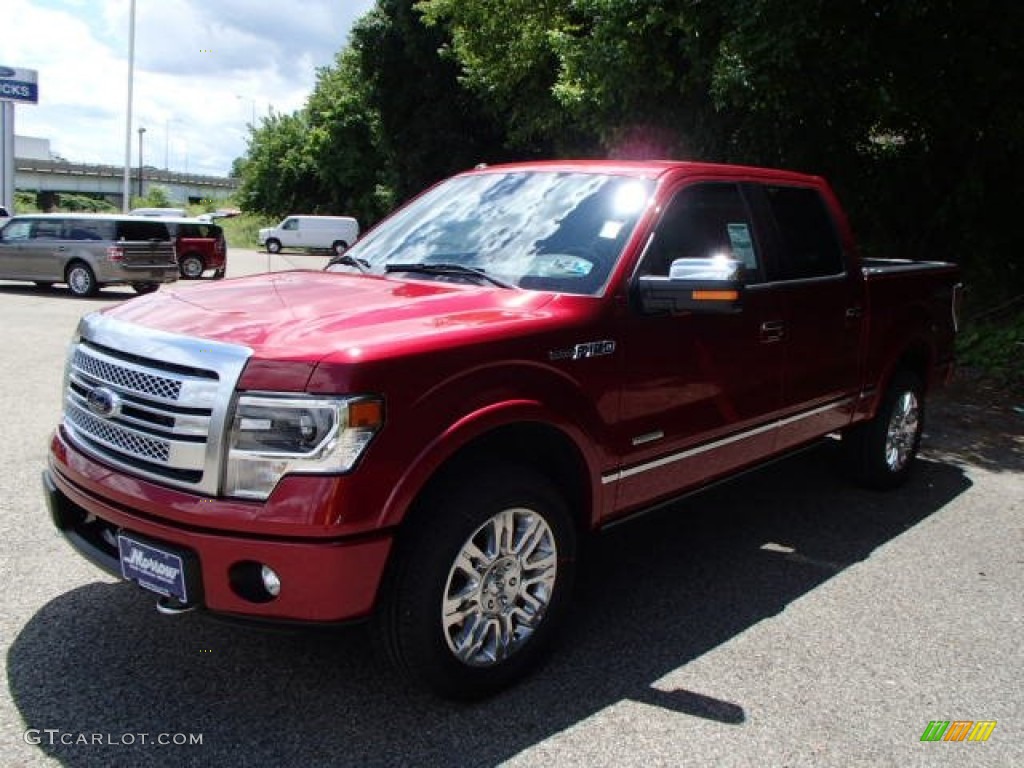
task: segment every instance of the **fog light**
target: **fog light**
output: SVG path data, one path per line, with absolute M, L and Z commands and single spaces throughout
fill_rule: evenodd
M 279 576 L 273 569 L 266 565 L 262 565 L 260 573 L 263 585 L 268 594 L 274 597 L 278 596 L 281 588 L 281 584 Z

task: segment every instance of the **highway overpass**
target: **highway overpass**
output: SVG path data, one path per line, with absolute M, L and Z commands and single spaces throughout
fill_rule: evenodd
M 46 160 L 15 157 L 15 189 L 20 192 L 35 192 L 43 209 L 56 205 L 61 193 L 97 195 L 118 206 L 122 204 L 124 169 L 119 166 L 82 164 L 59 160 Z M 158 186 L 164 189 L 170 202 L 178 204 L 197 203 L 203 200 L 218 201 L 230 196 L 238 189 L 238 179 L 182 173 L 148 167 L 142 167 L 142 196 L 147 195 L 151 188 Z M 139 168 L 130 170 L 130 195 L 139 196 Z

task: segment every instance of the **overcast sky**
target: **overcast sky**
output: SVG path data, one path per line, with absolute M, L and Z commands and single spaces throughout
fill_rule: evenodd
M 226 175 L 234 159 L 245 154 L 249 123 L 269 111 L 290 112 L 302 106 L 314 86 L 316 68 L 332 65 L 354 21 L 374 6 L 374 0 L 137 0 L 131 164 L 138 163 L 138 127 L 145 127 L 143 154 L 145 165 L 195 173 Z M 124 166 L 130 0 L 4 0 L 0 66 L 38 70 L 39 104 L 15 107 L 15 134 L 49 139 L 51 151 L 70 161 Z

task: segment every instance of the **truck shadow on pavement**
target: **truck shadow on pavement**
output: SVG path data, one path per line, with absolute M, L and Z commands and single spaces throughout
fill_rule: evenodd
M 593 542 L 577 588 L 575 605 L 559 646 L 544 668 L 512 689 L 483 702 L 457 705 L 408 688 L 372 651 L 365 633 L 358 627 L 332 632 L 269 633 L 220 623 L 196 614 L 167 619 L 154 612 L 154 599 L 131 585 L 99 582 L 72 591 L 48 603 L 25 625 L 8 652 L 7 667 L 11 693 L 28 729 L 38 729 L 39 749 L 69 766 L 146 765 L 494 765 L 621 701 L 632 700 L 733 726 L 745 721 L 744 702 L 717 699 L 699 691 L 653 687 L 655 682 L 774 614 L 945 506 L 971 486 L 967 476 L 953 464 L 922 460 L 910 485 L 886 495 L 851 488 L 832 470 L 833 445 L 825 445 L 605 533 Z M 202 734 L 201 746 L 155 746 L 160 734 Z M 96 733 L 102 744 L 84 743 Z

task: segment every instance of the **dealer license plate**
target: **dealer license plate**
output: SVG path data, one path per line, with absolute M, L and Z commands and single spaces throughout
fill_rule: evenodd
M 183 559 L 178 555 L 138 541 L 121 533 L 118 538 L 121 571 L 124 578 L 135 582 L 144 588 L 165 596 L 172 597 L 183 603 L 188 603 Z

